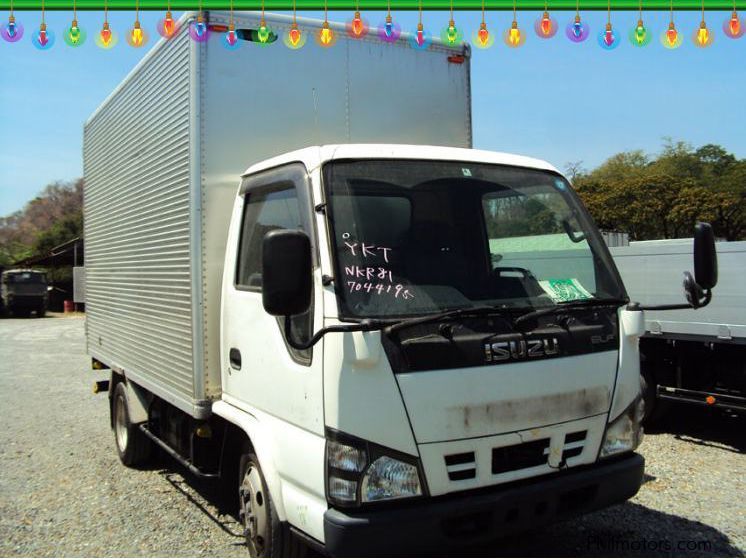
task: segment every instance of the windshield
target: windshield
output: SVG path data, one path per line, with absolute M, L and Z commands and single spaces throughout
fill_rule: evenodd
M 324 166 L 324 177 L 336 263 L 337 292 L 342 317 L 404 317 L 484 305 L 512 308 L 540 308 L 565 302 L 595 298 L 621 298 L 626 297 L 607 251 L 565 179 L 546 171 L 478 163 L 400 160 L 335 161 Z
M 46 278 L 45 274 L 37 272 L 15 272 L 13 273 L 6 273 L 5 280 L 8 284 L 46 284 Z

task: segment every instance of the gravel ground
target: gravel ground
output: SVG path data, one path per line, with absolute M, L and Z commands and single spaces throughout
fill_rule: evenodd
M 172 461 L 162 457 L 146 470 L 130 470 L 119 464 L 108 424 L 107 397 L 91 395 L 93 375 L 84 346 L 84 321 L 80 316 L 37 319 L 1 319 L 0 326 L 0 417 L 2 421 L 2 444 L 0 448 L 0 556 L 245 556 L 240 527 L 233 516 L 215 505 L 226 502 L 216 488 L 190 477 Z M 523 556 L 743 556 L 746 547 L 746 440 L 743 422 L 685 408 L 656 433 L 648 434 L 640 450 L 647 460 L 646 482 L 638 495 L 628 503 L 538 531 L 499 541 L 487 547 L 458 551 L 458 555 Z

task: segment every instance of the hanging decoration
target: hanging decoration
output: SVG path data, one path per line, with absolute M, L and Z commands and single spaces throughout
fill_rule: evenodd
M 326 48 L 333 46 L 336 42 L 337 38 L 336 34 L 329 24 L 328 19 L 328 9 L 327 0 L 324 0 L 324 21 L 316 36 L 317 45 Z
M 463 35 L 459 29 L 455 26 L 453 0 L 450 0 L 450 17 L 448 25 L 441 32 L 441 38 L 443 42 L 450 46 L 453 46 L 459 43 L 463 40 Z
M 235 50 L 239 48 L 240 42 L 235 28 L 233 4 L 233 0 L 230 1 L 229 23 L 228 28 L 222 37 L 222 43 L 225 48 L 229 50 Z
M 306 34 L 301 31 L 297 24 L 296 17 L 296 0 L 293 0 L 293 19 L 290 28 L 284 38 L 284 43 L 288 48 L 296 50 L 301 48 L 305 45 L 306 39 Z
M 0 34 L 4 40 L 11 43 L 19 41 L 23 36 L 24 29 L 22 25 L 16 21 L 13 8 L 13 0 L 10 0 L 10 12 L 7 24 L 0 25 Z
M 556 20 L 549 15 L 548 8 L 548 0 L 545 1 L 544 11 L 542 17 L 538 18 L 535 22 L 534 28 L 537 35 L 543 39 L 554 37 L 557 32 L 558 26 Z
M 259 26 L 256 30 L 252 32 L 252 41 L 261 46 L 266 46 L 274 42 L 277 38 L 277 37 L 273 30 L 267 25 L 265 17 L 265 5 L 264 0 L 261 1 L 261 16 Z M 232 0 L 231 1 L 232 6 Z
M 73 19 L 70 26 L 65 33 L 63 37 L 66 44 L 72 47 L 76 47 L 80 46 L 85 42 L 86 34 L 84 30 L 78 25 L 76 5 L 76 0 L 73 0 Z
M 429 36 L 423 25 L 422 17 L 423 13 L 422 0 L 418 0 L 418 22 L 416 30 L 411 36 L 411 43 L 414 48 L 420 50 L 426 50 L 430 42 Z
M 108 20 L 108 4 L 107 0 L 104 0 L 104 21 L 102 29 L 95 37 L 95 42 L 98 47 L 105 49 L 110 49 L 114 47 L 118 40 L 117 36 L 110 28 Z
M 178 30 L 177 27 L 177 22 L 173 19 L 170 7 L 170 0 L 167 1 L 167 10 L 164 18 L 159 20 L 156 25 L 156 28 L 160 36 L 166 39 L 170 39 L 175 36 Z
M 202 1 L 199 0 L 198 13 L 196 19 L 189 24 L 189 34 L 192 40 L 196 42 L 202 43 L 208 40 L 210 32 L 208 27 L 204 19 L 204 15 L 202 9 Z
M 670 0 L 670 21 L 667 30 L 662 33 L 660 39 L 663 46 L 668 49 L 675 49 L 681 46 L 683 40 L 681 35 L 676 29 L 673 16 L 673 0 Z
M 475 46 L 480 49 L 486 49 L 492 46 L 494 42 L 494 38 L 487 29 L 485 18 L 485 0 L 482 0 L 481 6 L 482 16 L 481 22 L 479 28 L 473 36 L 472 41 Z
M 55 34 L 50 30 L 48 30 L 45 21 L 45 7 L 44 0 L 41 0 L 41 14 L 42 20 L 39 29 L 32 37 L 32 42 L 35 47 L 41 50 L 48 50 L 55 44 Z
M 139 19 L 139 0 L 135 0 L 135 5 L 136 17 L 133 26 L 128 33 L 126 38 L 129 45 L 135 48 L 141 48 L 148 42 L 148 34 L 142 28 Z
M 611 50 L 615 49 L 619 46 L 620 40 L 619 36 L 613 29 L 611 22 L 611 0 L 608 0 L 607 9 L 607 23 L 604 30 L 601 31 L 598 36 L 598 42 L 601 47 L 606 50 Z
M 730 18 L 724 21 L 723 25 L 723 29 L 727 37 L 734 39 L 742 37 L 746 31 L 746 26 L 743 21 L 739 17 L 736 8 L 736 0 L 733 0 L 733 10 Z
M 387 5 L 387 15 L 384 21 L 379 27 L 378 32 L 379 38 L 385 42 L 392 43 L 398 40 L 401 33 L 401 29 L 399 25 L 393 21 L 391 14 L 391 2 L 388 0 Z
M 512 48 L 518 48 L 524 44 L 526 38 L 519 28 L 517 23 L 516 4 L 516 0 L 513 0 L 513 19 L 510 27 L 504 34 L 503 38 L 506 45 Z
M 369 28 L 367 21 L 361 17 L 359 6 L 359 0 L 356 0 L 356 6 L 354 15 L 352 19 L 346 23 L 346 28 L 348 36 L 354 39 L 359 39 L 364 37 L 368 34 Z
M 629 39 L 632 44 L 637 47 L 642 47 L 646 46 L 650 43 L 652 36 L 648 31 L 643 22 L 642 15 L 642 0 L 639 0 L 639 16 L 637 24 L 629 33 Z
M 579 10 L 579 0 L 576 0 L 576 14 L 573 21 L 568 24 L 566 28 L 566 36 L 573 42 L 577 43 L 584 42 L 588 37 L 590 33 L 590 28 L 586 23 L 581 21 Z
M 701 9 L 702 19 L 699 27 L 695 32 L 693 36 L 694 45 L 700 48 L 706 48 L 712 45 L 714 41 L 714 35 L 707 27 L 705 20 L 705 11 L 704 0 L 702 0 Z

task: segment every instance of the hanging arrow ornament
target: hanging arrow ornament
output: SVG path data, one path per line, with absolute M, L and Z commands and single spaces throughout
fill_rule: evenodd
M 378 33 L 379 39 L 385 42 L 390 43 L 396 42 L 399 38 L 401 34 L 400 26 L 394 22 L 391 13 L 391 7 L 390 0 L 387 1 L 387 14 L 384 21 L 380 26 L 379 24 Z
M 601 47 L 606 50 L 611 50 L 615 49 L 619 46 L 620 42 L 619 36 L 614 30 L 611 23 L 611 0 L 608 0 L 607 9 L 607 23 L 604 30 L 598 35 L 598 42 Z
M 420 50 L 425 50 L 430 43 L 430 39 L 426 29 L 424 27 L 422 19 L 423 13 L 422 0 L 418 0 L 418 23 L 415 32 L 411 34 L 410 42 L 413 48 Z
M 566 26 L 566 37 L 572 42 L 577 43 L 584 42 L 588 37 L 590 33 L 590 28 L 586 23 L 581 21 L 579 10 L 579 0 L 576 0 L 576 14 L 573 20 Z
M 32 35 L 32 43 L 38 50 L 49 50 L 55 44 L 55 34 L 50 30 L 48 30 L 45 21 L 45 2 L 42 0 L 41 7 L 41 14 L 42 20 L 38 31 Z
M 10 1 L 10 11 L 8 21 L 7 23 L 0 26 L 0 36 L 6 41 L 11 43 L 18 42 L 23 37 L 24 29 L 22 25 L 15 20 L 13 5 L 13 0 Z

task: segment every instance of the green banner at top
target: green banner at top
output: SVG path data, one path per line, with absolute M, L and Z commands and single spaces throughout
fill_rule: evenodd
M 705 11 L 728 11 L 733 9 L 734 4 L 732 0 L 705 0 Z M 265 0 L 265 9 L 272 11 L 289 11 L 293 9 L 293 0 Z M 673 7 L 674 11 L 702 10 L 701 0 L 674 0 Z M 639 10 L 639 0 L 611 0 L 611 11 Z M 355 0 L 327 0 L 328 10 L 343 11 L 355 10 L 356 4 Z M 417 10 L 420 5 L 420 0 L 391 0 L 392 11 Z M 457 10 L 482 10 L 482 0 L 453 0 L 453 7 Z M 450 9 L 451 4 L 450 0 L 422 0 L 422 8 L 429 11 Z M 643 0 L 644 11 L 669 10 L 671 6 L 670 0 Z M 490 10 L 513 10 L 513 0 L 485 0 L 485 9 Z M 41 10 L 41 0 L 13 0 L 14 10 Z M 296 10 L 324 10 L 323 0 L 296 0 Z M 360 0 L 359 4 L 360 10 L 385 10 L 388 5 L 387 0 Z M 107 7 L 111 10 L 135 10 L 135 0 L 107 0 Z M 45 0 L 44 7 L 48 10 L 72 10 L 72 0 Z M 77 10 L 104 10 L 103 0 L 76 0 Z M 580 0 L 580 10 L 607 10 L 607 0 Z M 544 0 L 518 0 L 517 10 L 543 10 L 545 5 Z M 201 5 L 204 10 L 216 9 L 225 10 L 230 9 L 230 0 L 202 0 Z M 552 11 L 561 10 L 576 10 L 576 0 L 550 0 L 549 6 Z M 233 0 L 234 10 L 260 10 L 261 2 L 256 0 Z M 165 10 L 166 0 L 139 0 L 140 10 Z M 170 5 L 172 10 L 197 10 L 198 1 L 173 0 Z M 0 0 L 0 10 L 9 10 L 10 0 Z M 736 5 L 740 9 L 746 9 L 746 0 L 739 0 Z

